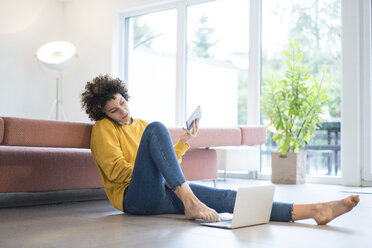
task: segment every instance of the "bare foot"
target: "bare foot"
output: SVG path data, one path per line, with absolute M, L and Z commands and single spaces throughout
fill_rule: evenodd
M 208 207 L 199 200 L 193 193 L 188 183 L 186 182 L 174 189 L 175 193 L 183 203 L 185 208 L 185 213 L 186 219 L 201 219 L 210 222 L 215 222 L 220 221 L 220 219 L 216 211 Z
M 206 205 L 199 201 L 194 201 L 189 204 L 185 205 L 185 213 L 186 219 L 201 219 L 210 222 L 219 222 L 220 220 L 219 216 L 216 211 L 206 206 Z
M 359 203 L 360 199 L 359 200 L 359 195 L 353 195 L 338 201 L 327 202 L 325 203 L 320 203 L 316 205 L 317 210 L 315 215 L 314 218 L 318 225 L 324 225 L 328 223 L 337 217 L 352 210 Z

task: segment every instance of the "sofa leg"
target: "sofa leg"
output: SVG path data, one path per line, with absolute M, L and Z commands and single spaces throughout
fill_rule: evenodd
M 217 188 L 217 179 L 213 179 L 214 187 L 215 188 Z

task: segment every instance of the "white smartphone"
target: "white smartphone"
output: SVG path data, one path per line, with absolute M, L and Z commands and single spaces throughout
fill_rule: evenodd
M 191 116 L 187 119 L 186 123 L 186 127 L 190 132 L 193 128 L 193 121 L 197 119 L 201 119 L 201 109 L 200 104 L 195 110 Z

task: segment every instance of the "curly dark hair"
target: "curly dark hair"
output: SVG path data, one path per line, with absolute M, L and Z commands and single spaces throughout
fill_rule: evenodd
M 92 121 L 97 121 L 103 119 L 107 115 L 102 111 L 108 100 L 114 99 L 115 94 L 119 93 L 128 101 L 130 97 L 128 94 L 128 90 L 126 86 L 122 80 L 118 78 L 113 78 L 108 74 L 104 75 L 100 75 L 94 78 L 90 81 L 86 83 L 85 87 L 85 91 L 81 95 L 81 101 L 82 107 L 88 115 Z

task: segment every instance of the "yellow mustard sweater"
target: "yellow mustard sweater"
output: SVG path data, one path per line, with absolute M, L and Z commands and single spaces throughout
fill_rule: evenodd
M 102 182 L 107 196 L 112 205 L 117 209 L 124 211 L 123 206 L 123 202 L 124 190 L 128 187 L 131 180 L 138 149 L 142 135 L 148 123 L 139 119 L 133 119 L 133 123 L 129 125 L 125 125 L 121 126 L 106 118 L 97 121 L 92 128 L 90 148 L 96 165 L 101 176 Z M 174 147 L 178 159 L 180 164 L 183 154 L 189 149 L 189 145 L 179 141 Z

